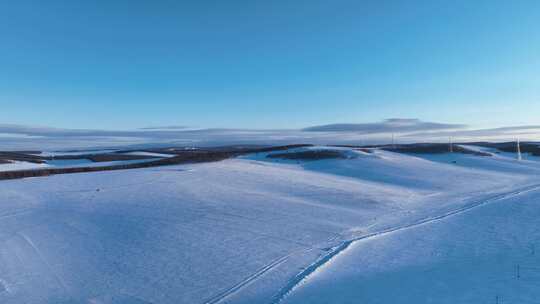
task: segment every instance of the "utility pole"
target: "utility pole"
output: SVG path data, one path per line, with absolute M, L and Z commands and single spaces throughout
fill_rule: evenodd
M 517 139 L 517 160 L 520 161 L 522 160 L 521 148 L 520 147 L 520 141 L 518 137 Z

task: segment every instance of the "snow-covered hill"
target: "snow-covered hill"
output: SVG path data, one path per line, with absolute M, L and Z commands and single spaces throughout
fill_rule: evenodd
M 348 303 L 361 297 L 373 303 L 395 303 L 388 290 L 401 290 L 399 296 L 425 302 L 439 294 L 454 302 L 461 299 L 440 291 L 447 285 L 458 291 L 465 287 L 465 278 L 478 285 L 486 279 L 486 285 L 478 287 L 478 296 L 508 296 L 514 289 L 503 281 L 496 286 L 507 286 L 492 292 L 493 280 L 509 275 L 503 265 L 521 264 L 524 277 L 526 267 L 534 268 L 538 264 L 522 249 L 538 240 L 532 218 L 540 211 L 534 203 L 539 194 L 540 161 L 517 162 L 509 158 L 453 154 L 420 157 L 376 150 L 370 153 L 343 148 L 347 158 L 308 161 L 267 158 L 264 153 L 213 163 L 52 176 L 0 182 L 0 303 L 316 303 Z M 524 286 L 516 288 L 523 302 L 538 294 Z M 471 266 L 452 271 L 460 261 Z M 523 259 L 518 262 L 513 254 L 523 254 Z M 430 276 L 422 276 L 426 268 L 432 270 Z

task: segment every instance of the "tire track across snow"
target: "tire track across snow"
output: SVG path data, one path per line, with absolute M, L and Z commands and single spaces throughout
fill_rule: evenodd
M 258 278 L 267 272 L 286 261 L 292 254 L 287 255 L 282 257 L 275 260 L 269 264 L 263 267 L 253 274 L 249 276 L 245 279 L 226 290 L 216 295 L 210 299 L 203 303 L 206 304 L 215 304 L 221 302 L 229 296 L 233 294 Z
M 307 267 L 290 280 L 274 297 L 269 304 L 279 304 L 292 292 L 301 285 L 312 275 L 323 266 L 350 247 L 355 242 L 363 240 L 370 239 L 388 234 L 413 228 L 419 226 L 436 222 L 452 216 L 458 215 L 476 208 L 492 203 L 520 195 L 532 191 L 540 190 L 540 184 L 536 184 L 516 189 L 512 191 L 496 195 L 492 197 L 474 202 L 460 208 L 435 216 L 424 218 L 409 224 L 393 227 L 354 238 L 350 240 L 341 243 L 333 248 L 325 255 Z

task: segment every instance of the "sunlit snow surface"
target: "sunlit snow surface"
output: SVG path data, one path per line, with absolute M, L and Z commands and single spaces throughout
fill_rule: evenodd
M 5 171 L 15 171 L 20 170 L 37 169 L 41 169 L 49 167 L 49 165 L 45 164 L 35 163 L 20 161 L 13 161 L 9 163 L 1 163 L 0 166 L 0 172 Z
M 376 303 L 451 303 L 473 301 L 491 303 L 498 297 L 522 303 L 530 302 L 540 297 L 534 286 L 540 283 L 540 263 L 535 250 L 540 231 L 535 225 L 540 211 L 537 205 L 540 165 L 533 161 L 517 162 L 510 158 L 494 158 L 454 154 L 440 155 L 436 159 L 377 151 L 370 153 L 346 151 L 355 157 L 349 159 L 310 161 L 269 160 L 262 154 L 212 163 L 105 172 L 62 175 L 0 182 L 0 303 Z M 517 264 L 521 266 L 519 280 L 516 273 Z
M 29 170 L 52 168 L 84 167 L 99 167 L 117 165 L 124 165 L 152 161 L 167 157 L 171 157 L 175 155 L 169 154 L 154 153 L 142 151 L 132 151 L 134 152 L 122 153 L 124 155 L 148 156 L 153 158 L 129 160 L 110 161 L 94 162 L 89 159 L 84 158 L 74 159 L 56 159 L 48 160 L 43 163 L 35 163 L 23 161 L 12 161 L 8 163 L 0 163 L 0 172 L 6 171 Z M 111 153 L 116 150 L 84 150 L 86 151 L 68 152 L 41 152 L 34 155 L 47 156 L 69 156 L 104 153 Z

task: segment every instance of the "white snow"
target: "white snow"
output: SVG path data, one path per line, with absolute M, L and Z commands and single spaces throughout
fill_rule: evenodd
M 464 147 L 471 150 L 489 153 L 494 157 L 499 158 L 505 158 L 515 160 L 518 158 L 517 151 L 516 149 L 516 152 L 504 152 L 494 148 L 483 147 L 471 145 L 461 145 Z M 533 154 L 527 153 L 522 153 L 522 156 L 523 160 L 532 161 L 540 161 L 540 157 L 532 155 Z
M 147 158 L 149 159 L 126 160 L 116 161 L 98 162 L 94 162 L 90 160 L 86 159 L 81 159 L 51 160 L 46 163 L 55 168 L 78 167 L 99 167 L 130 164 L 136 163 L 147 162 L 157 160 L 160 158 Z
M 45 168 L 50 166 L 46 164 L 43 164 L 35 163 L 20 161 L 12 161 L 12 162 L 5 164 L 0 164 L 0 172 L 3 171 L 14 171 L 19 170 L 36 169 Z
M 304 281 L 281 303 L 350 303 L 351 299 L 359 303 L 532 303 L 540 296 L 540 260 L 537 251 L 540 245 L 540 231 L 537 226 L 540 213 L 538 202 L 540 191 L 538 186 L 521 192 L 517 192 L 468 211 L 425 224 L 371 237 L 356 242 Z
M 68 151 L 43 151 L 39 153 L 38 153 L 34 155 L 45 156 L 51 156 L 72 155 L 78 155 L 93 154 L 97 154 L 112 153 L 118 150 L 110 149 L 104 149 L 94 150 L 90 149 L 88 150 Z
M 540 293 L 528 285 L 512 285 L 511 265 L 520 264 L 525 278 L 526 268 L 540 267 L 539 260 L 529 256 L 524 248 L 539 239 L 535 219 L 540 212 L 537 205 L 540 163 L 454 153 L 433 159 L 380 151 L 366 153 L 344 149 L 354 158 L 313 161 L 268 159 L 262 154 L 211 163 L 105 172 L 60 175 L 0 182 L 0 303 L 353 303 L 360 299 L 367 303 L 426 302 L 465 302 L 469 299 L 490 302 L 498 294 L 521 303 L 538 298 Z M 512 297 L 514 290 L 522 294 Z
M 93 162 L 87 159 L 65 159 L 50 160 L 45 163 L 39 164 L 28 162 L 18 161 L 14 161 L 10 163 L 6 164 L 0 164 L 0 172 L 5 171 L 28 170 L 32 169 L 55 168 L 80 167 L 99 167 L 130 164 L 153 161 L 161 158 L 153 158 L 134 160 L 111 161 L 105 162 Z
M 121 154 L 130 155 L 149 156 L 153 157 L 162 158 L 174 157 L 176 155 L 172 154 L 168 154 L 151 152 L 143 151 L 134 151 L 132 152 L 123 153 Z

